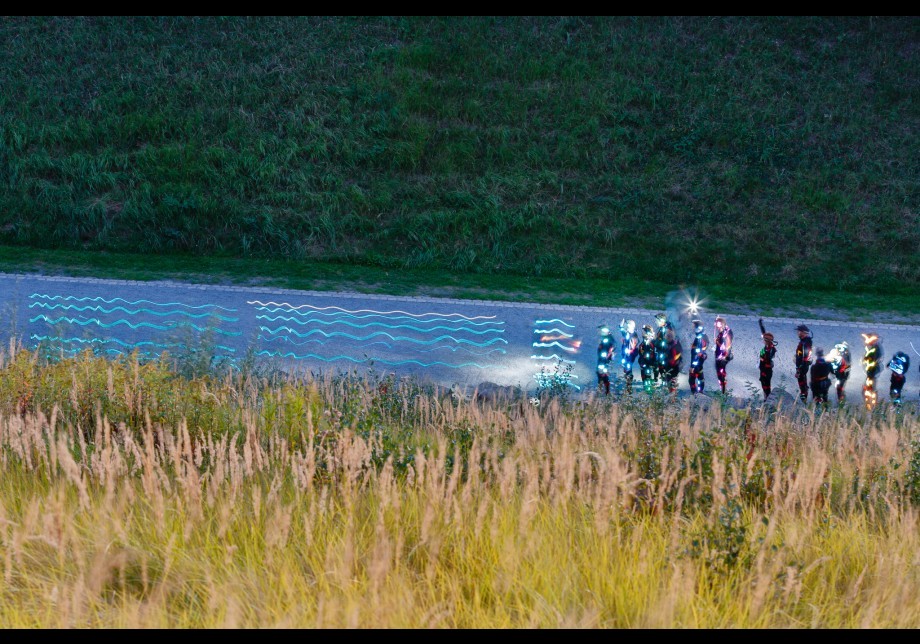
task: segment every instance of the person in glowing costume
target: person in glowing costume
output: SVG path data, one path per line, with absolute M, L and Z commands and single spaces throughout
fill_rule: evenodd
M 845 386 L 850 374 L 851 366 L 851 356 L 848 344 L 846 341 L 836 344 L 828 356 L 828 360 L 831 365 L 833 374 L 836 380 L 836 390 L 838 405 L 842 405 L 845 400 Z
M 705 333 L 703 325 L 701 321 L 697 319 L 692 322 L 694 326 L 694 339 L 691 347 L 689 377 L 689 384 L 692 393 L 702 393 L 704 390 L 704 363 L 708 356 L 709 339 Z
M 601 337 L 597 351 L 598 356 L 597 369 L 598 386 L 603 385 L 604 389 L 605 395 L 609 395 L 610 389 L 610 364 L 613 358 L 615 350 L 615 339 L 608 325 L 604 324 L 599 327 Z
M 673 326 L 664 313 L 660 313 L 655 316 L 657 328 L 655 339 L 656 353 L 656 378 L 664 383 L 665 377 L 665 367 L 667 359 L 667 331 L 674 331 Z
M 877 402 L 877 394 L 875 388 L 875 379 L 881 369 L 881 362 L 883 353 L 877 334 L 862 334 L 864 341 L 864 356 L 861 362 L 866 374 L 866 380 L 863 389 L 864 399 L 868 410 L 872 410 Z
M 638 349 L 638 362 L 643 385 L 646 392 L 651 393 L 656 383 L 657 363 L 657 349 L 655 341 L 655 333 L 650 325 L 643 325 L 643 337 Z
M 909 356 L 905 353 L 900 351 L 895 353 L 892 359 L 888 364 L 888 368 L 892 371 L 890 387 L 889 393 L 893 404 L 900 407 L 902 394 L 910 364 Z
M 620 361 L 623 372 L 625 383 L 625 390 L 627 394 L 632 393 L 633 371 L 633 364 L 639 353 L 639 340 L 636 331 L 636 324 L 634 320 L 624 320 L 621 321 L 619 328 L 622 337 L 621 344 L 621 357 Z
M 801 324 L 796 327 L 799 339 L 795 354 L 795 365 L 796 369 L 795 373 L 800 392 L 800 398 L 803 403 L 807 402 L 808 392 L 808 383 L 807 379 L 812 360 L 812 352 L 813 336 L 807 325 Z
M 761 317 L 759 324 L 764 344 L 759 353 L 759 367 L 760 381 L 765 401 L 768 398 L 772 390 L 772 378 L 773 374 L 774 360 L 776 353 L 776 345 L 773 334 L 766 331 Z
M 733 359 L 732 345 L 733 339 L 733 333 L 722 316 L 715 317 L 715 328 L 716 334 L 714 348 L 714 354 L 717 377 L 719 381 L 722 393 L 726 394 L 726 380 L 727 378 L 726 369 L 728 362 Z

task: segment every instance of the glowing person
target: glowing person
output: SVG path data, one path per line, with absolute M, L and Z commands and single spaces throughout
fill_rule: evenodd
M 722 393 L 726 394 L 726 384 L 727 376 L 726 369 L 727 365 L 733 358 L 732 346 L 733 338 L 733 332 L 728 326 L 724 317 L 718 315 L 715 319 L 715 328 L 716 334 L 714 348 L 714 355 L 717 377 L 719 381 Z
M 697 319 L 693 320 L 694 330 L 694 339 L 691 348 L 689 374 L 689 383 L 691 392 L 696 393 L 703 393 L 705 384 L 704 379 L 704 364 L 708 356 L 709 339 L 705 333 L 703 325 L 701 321 Z

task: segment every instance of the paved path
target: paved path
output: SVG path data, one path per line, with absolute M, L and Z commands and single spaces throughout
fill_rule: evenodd
M 18 335 L 28 347 L 43 341 L 73 353 L 89 346 L 110 356 L 136 349 L 151 358 L 164 350 L 175 353 L 200 341 L 202 332 L 211 333 L 216 353 L 228 361 L 239 361 L 250 351 L 262 360 L 277 360 L 287 368 L 325 370 L 363 365 L 371 358 L 377 369 L 427 377 L 439 383 L 469 388 L 485 382 L 535 389 L 541 365 L 552 371 L 558 357 L 572 362 L 572 384 L 584 391 L 593 387 L 598 324 L 606 323 L 615 327 L 623 317 L 636 320 L 638 327 L 652 323 L 655 311 L 429 298 L 422 298 L 186 284 L 0 274 L 0 336 Z M 835 342 L 848 341 L 856 364 L 846 390 L 851 399 L 860 398 L 863 374 L 858 362 L 862 352 L 861 331 L 873 331 L 880 335 L 886 361 L 898 349 L 910 353 L 912 365 L 904 400 L 917 400 L 920 383 L 917 368 L 920 358 L 910 349 L 910 341 L 920 350 L 920 327 L 765 317 L 766 328 L 775 335 L 779 345 L 773 385 L 794 393 L 793 354 L 798 339 L 793 326 L 804 321 L 813 330 L 815 346 L 830 350 Z M 756 318 L 748 316 L 727 316 L 735 336 L 734 360 L 728 365 L 728 386 L 738 395 L 746 395 L 748 382 L 758 390 L 757 355 L 762 344 Z M 706 363 L 707 391 L 718 388 L 712 356 Z M 690 347 L 690 325 L 685 315 L 679 332 L 687 355 Z M 715 311 L 701 312 L 712 341 Z M 887 369 L 880 378 L 881 399 L 886 400 L 890 373 Z M 686 372 L 679 379 L 681 389 L 688 389 Z

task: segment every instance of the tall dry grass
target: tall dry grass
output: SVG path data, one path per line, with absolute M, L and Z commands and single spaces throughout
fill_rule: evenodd
M 228 373 L 189 380 L 173 376 L 168 366 L 91 358 L 44 364 L 36 355 L 18 352 L 0 359 L 0 624 L 8 626 L 68 626 L 649 627 L 920 626 L 918 548 L 916 415 L 737 410 L 642 399 L 628 404 L 546 401 L 536 408 L 518 400 L 464 400 L 391 377 L 257 378 Z

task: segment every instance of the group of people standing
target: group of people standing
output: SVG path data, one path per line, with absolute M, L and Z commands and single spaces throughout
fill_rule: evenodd
M 634 366 L 637 362 L 645 391 L 652 392 L 656 387 L 666 385 L 671 393 L 677 391 L 677 378 L 683 364 L 683 347 L 673 325 L 663 312 L 655 316 L 656 329 L 644 324 L 640 340 L 634 320 L 621 320 L 618 340 L 608 325 L 600 325 L 601 338 L 598 348 L 598 382 L 608 394 L 610 389 L 610 369 L 618 344 L 626 394 L 632 392 Z M 799 340 L 795 353 L 795 374 L 802 402 L 807 402 L 809 388 L 816 403 L 827 405 L 831 386 L 835 381 L 838 403 L 842 404 L 845 399 L 844 389 L 852 368 L 850 349 L 846 341 L 835 344 L 833 350 L 826 354 L 822 348 L 813 349 L 813 334 L 805 324 L 796 326 Z M 724 316 L 716 316 L 714 326 L 715 338 L 712 344 L 699 318 L 692 320 L 694 335 L 689 354 L 689 386 L 694 394 L 703 392 L 705 387 L 704 365 L 712 348 L 717 378 L 722 394 L 726 393 L 727 367 L 733 358 L 732 348 L 734 335 Z M 876 334 L 862 334 L 865 346 L 861 362 L 866 375 L 863 391 L 867 407 L 871 409 L 877 402 L 875 382 L 882 368 L 882 350 Z M 765 400 L 770 395 L 777 347 L 774 335 L 768 332 L 760 318 L 759 325 L 764 346 L 759 351 L 759 368 L 760 382 Z M 909 355 L 899 350 L 888 364 L 891 373 L 890 397 L 893 403 L 899 406 L 910 363 Z
M 655 316 L 656 330 L 649 325 L 643 325 L 641 340 L 637 333 L 635 320 L 622 320 L 619 326 L 620 340 L 618 344 L 608 324 L 600 326 L 601 338 L 598 348 L 598 382 L 608 394 L 610 385 L 609 374 L 617 343 L 620 347 L 620 361 L 627 393 L 632 393 L 633 365 L 638 364 L 643 387 L 649 392 L 661 385 L 666 385 L 671 393 L 677 390 L 677 379 L 683 364 L 683 346 L 672 324 L 663 312 Z M 690 386 L 695 393 L 704 391 L 704 378 L 703 365 L 708 356 L 709 339 L 700 320 L 693 320 L 695 336 L 691 346 L 690 361 Z M 714 348 L 717 375 L 723 394 L 726 389 L 726 365 L 733 359 L 732 350 L 733 333 L 722 316 L 716 317 L 716 338 Z
M 801 324 L 796 327 L 799 339 L 795 354 L 796 377 L 802 402 L 807 402 L 809 388 L 808 377 L 810 372 L 811 380 L 810 387 L 814 403 L 827 405 L 833 376 L 836 383 L 837 404 L 843 404 L 845 400 L 845 386 L 851 371 L 852 363 L 849 345 L 844 341 L 838 342 L 827 355 L 822 348 L 813 349 L 813 336 L 807 325 Z M 877 403 L 876 380 L 882 369 L 883 351 L 877 333 L 863 333 L 864 353 L 861 362 L 866 377 L 863 389 L 863 395 L 867 408 L 872 409 Z M 902 394 L 910 364 L 909 354 L 898 350 L 887 365 L 891 372 L 889 395 L 893 404 L 899 406 L 902 401 Z M 760 326 L 765 345 L 761 352 L 761 380 L 765 397 L 769 394 L 769 383 L 772 376 L 772 357 L 775 353 L 775 345 L 772 334 L 766 333 L 761 319 Z

